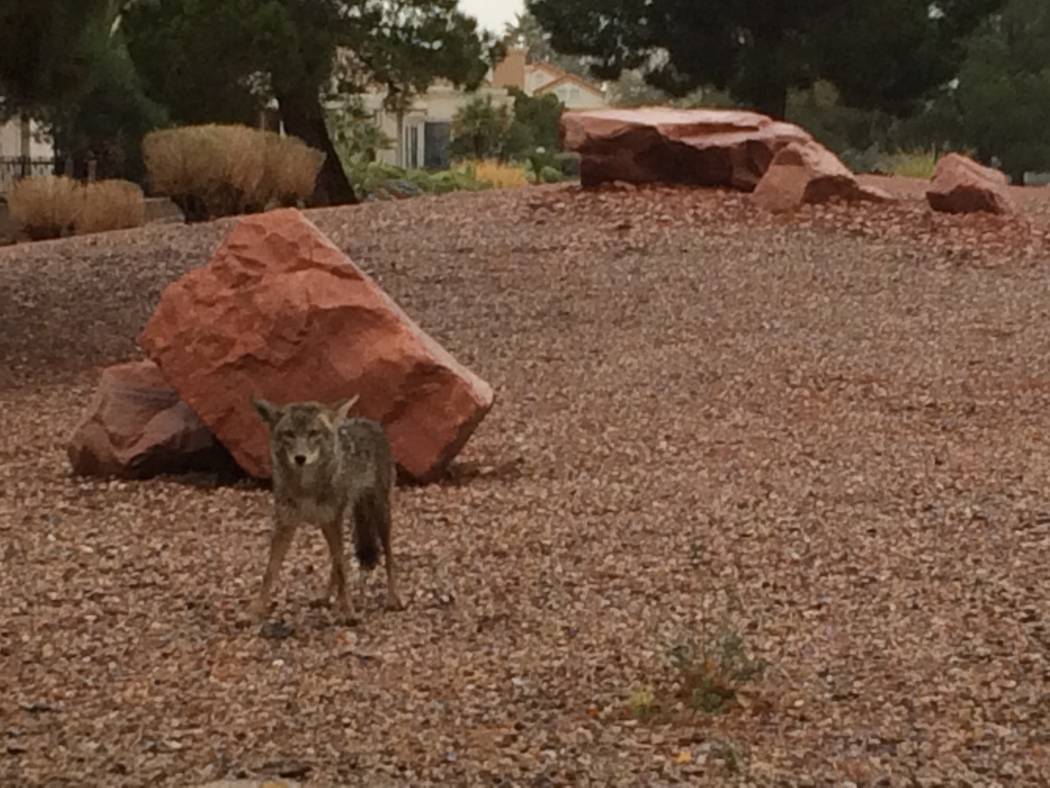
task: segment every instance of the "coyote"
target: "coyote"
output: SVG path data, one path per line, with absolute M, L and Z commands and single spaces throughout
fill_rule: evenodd
M 355 552 L 362 569 L 370 570 L 378 564 L 380 544 L 384 553 L 389 607 L 396 609 L 402 607 L 396 590 L 394 561 L 391 550 L 391 521 L 390 506 L 394 469 L 389 443 L 380 424 L 368 419 L 347 417 L 359 396 L 330 407 L 314 402 L 300 402 L 279 406 L 257 398 L 252 403 L 270 429 L 275 521 L 261 591 L 251 612 L 257 621 L 268 614 L 272 587 L 299 524 L 306 521 L 321 527 L 331 557 L 331 572 L 326 594 L 316 602 L 324 605 L 335 595 L 338 612 L 349 624 L 354 617 L 347 593 L 343 545 L 343 517 L 348 511 L 352 518 Z

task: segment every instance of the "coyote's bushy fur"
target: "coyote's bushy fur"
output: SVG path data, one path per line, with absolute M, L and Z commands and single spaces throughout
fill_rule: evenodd
M 256 398 L 253 403 L 270 430 L 275 523 L 261 590 L 252 612 L 256 618 L 264 618 L 270 606 L 272 587 L 298 526 L 305 521 L 321 527 L 331 556 L 331 573 L 326 595 L 319 601 L 325 603 L 334 595 L 340 612 L 347 620 L 354 614 L 348 598 L 343 546 L 343 521 L 346 514 L 352 517 L 355 553 L 363 569 L 372 569 L 378 564 L 380 548 L 384 552 L 389 606 L 399 608 L 391 543 L 391 498 L 394 476 L 394 465 L 388 440 L 380 424 L 365 418 L 349 418 L 348 413 L 359 398 L 355 397 L 332 407 L 309 401 L 280 406 Z

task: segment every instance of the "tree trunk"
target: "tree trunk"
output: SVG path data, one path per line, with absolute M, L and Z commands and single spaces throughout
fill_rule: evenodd
M 314 90 L 278 95 L 278 102 L 281 116 L 286 132 L 297 137 L 325 154 L 325 160 L 318 177 L 314 192 L 307 204 L 313 206 L 321 206 L 359 203 L 358 198 L 343 168 L 327 129 L 322 105 L 318 96 L 314 95 Z

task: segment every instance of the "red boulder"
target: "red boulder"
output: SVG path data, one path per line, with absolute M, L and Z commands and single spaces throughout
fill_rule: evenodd
M 953 153 L 943 157 L 938 161 L 930 188 L 927 192 L 927 200 L 935 211 L 954 213 L 988 212 L 998 214 L 1012 213 L 1014 209 L 1008 190 L 1009 181 L 1002 172 L 982 165 L 965 156 Z
M 878 188 L 861 185 L 854 174 L 830 151 L 814 141 L 803 144 L 793 142 L 780 150 L 753 193 L 752 198 L 756 203 L 772 211 L 790 210 L 805 204 L 823 203 L 835 199 L 850 201 L 890 201 L 892 197 Z
M 799 127 L 748 111 L 706 109 L 682 110 L 667 108 L 642 108 L 577 111 L 564 113 L 561 122 L 562 148 L 581 153 L 581 184 L 591 187 L 608 182 L 655 183 L 734 188 L 749 191 L 753 190 L 779 150 L 790 143 L 811 141 L 810 135 Z
M 139 339 L 146 352 L 248 473 L 263 478 L 270 476 L 269 433 L 250 402 L 255 396 L 280 404 L 301 400 L 332 402 L 360 393 L 354 413 L 382 421 L 401 469 L 418 482 L 436 479 L 471 436 L 494 402 L 491 387 L 463 366 L 423 331 L 369 278 L 296 209 L 284 209 L 241 219 L 208 263 L 165 288 L 157 309 Z
M 147 361 L 121 364 L 102 371 L 99 387 L 66 449 L 75 474 L 143 478 L 165 473 L 180 473 L 193 470 L 225 470 L 233 466 L 229 456 L 207 428 L 167 382 L 155 364 Z

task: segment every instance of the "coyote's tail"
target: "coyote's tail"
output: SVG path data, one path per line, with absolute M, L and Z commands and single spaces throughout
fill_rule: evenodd
M 380 493 L 375 492 L 362 496 L 355 504 L 353 509 L 355 554 L 362 567 L 368 569 L 374 568 L 378 563 L 383 535 L 389 527 L 389 506 Z

